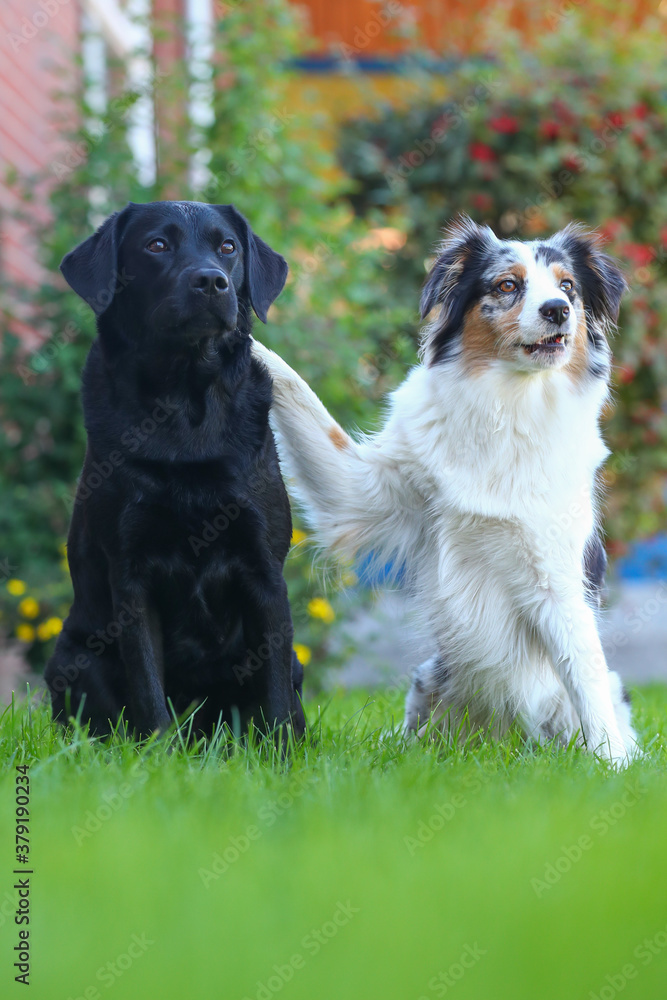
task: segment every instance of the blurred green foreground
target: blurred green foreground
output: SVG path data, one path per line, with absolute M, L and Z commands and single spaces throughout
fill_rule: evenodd
M 177 746 L 173 752 L 126 743 L 97 748 L 80 734 L 63 738 L 43 708 L 9 707 L 0 726 L 3 761 L 1 834 L 0 949 L 4 996 L 21 995 L 12 968 L 18 932 L 12 883 L 16 764 L 28 761 L 31 790 L 31 989 L 32 1000 L 112 997 L 265 1000 L 276 995 L 292 998 L 468 998 L 566 1000 L 616 997 L 663 1000 L 667 981 L 667 905 L 666 900 L 667 756 L 659 734 L 667 714 L 667 687 L 656 686 L 635 691 L 635 712 L 648 757 L 619 775 L 577 750 L 530 749 L 514 734 L 499 744 L 479 736 L 455 752 L 435 740 L 408 745 L 382 728 L 400 717 L 402 694 L 336 695 L 326 704 L 308 706 L 312 740 L 296 750 L 289 768 L 264 746 L 227 751 Z

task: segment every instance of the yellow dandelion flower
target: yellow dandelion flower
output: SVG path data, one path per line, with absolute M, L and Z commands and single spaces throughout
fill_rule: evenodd
M 57 616 L 53 616 L 47 620 L 46 624 L 49 626 L 52 636 L 56 636 L 62 631 L 63 623 L 62 619 Z
M 294 646 L 294 650 L 300 662 L 303 666 L 307 666 L 310 662 L 312 658 L 312 653 L 311 648 L 303 644 L 295 643 Z
M 62 629 L 62 619 L 56 617 L 52 617 L 39 624 L 37 628 L 37 637 L 42 641 L 47 641 L 58 634 Z
M 327 624 L 333 623 L 335 616 L 335 611 L 329 602 L 325 598 L 317 597 L 310 600 L 307 607 L 309 614 L 314 618 L 320 619 Z
M 23 642 L 29 643 L 34 641 L 36 633 L 33 626 L 25 623 L 20 623 L 16 628 L 15 633 L 18 639 Z
M 18 608 L 20 614 L 24 617 L 30 619 L 36 618 L 39 613 L 39 603 L 32 597 L 26 597 L 19 603 Z
M 307 540 L 307 534 L 299 529 L 294 527 L 290 544 L 294 545 L 298 544 Z
M 27 586 L 25 582 L 21 580 L 13 578 L 8 580 L 6 586 L 7 591 L 14 596 L 21 596 L 26 592 Z

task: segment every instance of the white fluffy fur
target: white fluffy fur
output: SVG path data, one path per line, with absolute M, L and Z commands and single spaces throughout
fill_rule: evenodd
M 593 610 L 586 599 L 582 571 L 584 547 L 595 525 L 594 477 L 607 454 L 597 423 L 608 390 L 604 379 L 592 379 L 582 388 L 560 369 L 520 375 L 499 360 L 471 378 L 460 357 L 443 364 L 415 367 L 391 398 L 389 415 L 380 433 L 354 441 L 341 430 L 306 383 L 278 356 L 255 342 L 254 351 L 274 378 L 273 422 L 281 458 L 321 544 L 349 559 L 373 552 L 378 560 L 405 566 L 411 592 L 435 639 L 438 653 L 417 670 L 406 704 L 406 728 L 419 730 L 434 712 L 455 729 L 467 709 L 471 723 L 503 732 L 515 719 L 536 739 L 584 740 L 588 748 L 621 763 L 636 753 L 635 736 L 618 677 L 608 671 Z

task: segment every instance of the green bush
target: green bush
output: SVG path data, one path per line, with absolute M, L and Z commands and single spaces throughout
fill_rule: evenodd
M 506 234 L 533 235 L 577 218 L 606 228 L 615 251 L 631 265 L 632 294 L 622 316 L 622 332 L 616 342 L 619 405 L 607 428 L 615 453 L 611 466 L 610 545 L 618 551 L 622 541 L 659 528 L 667 451 L 665 416 L 665 356 L 667 207 L 664 181 L 667 73 L 657 37 L 597 41 L 569 16 L 531 55 L 508 49 L 490 61 L 465 61 L 447 81 L 451 97 L 437 106 L 426 96 L 434 82 L 421 66 L 425 94 L 406 114 L 383 108 L 373 119 L 349 123 L 341 136 L 340 158 L 353 183 L 342 176 L 321 137 L 319 111 L 303 99 L 295 109 L 286 66 L 308 43 L 296 8 L 284 0 L 229 5 L 220 25 L 214 71 L 215 114 L 211 123 L 174 135 L 172 148 L 161 147 L 159 177 L 150 188 L 139 183 L 127 145 L 127 113 L 138 94 L 119 94 L 102 120 L 77 97 L 82 126 L 51 170 L 53 225 L 39 232 L 41 262 L 50 277 L 39 290 L 0 287 L 5 323 L 27 306 L 46 341 L 31 357 L 5 332 L 0 359 L 0 599 L 4 633 L 23 636 L 32 664 L 41 665 L 72 596 L 62 548 L 85 444 L 79 399 L 80 372 L 95 331 L 92 313 L 56 276 L 60 258 L 111 212 L 128 202 L 171 196 L 237 204 L 258 233 L 288 258 L 292 274 L 264 329 L 258 322 L 256 333 L 306 376 L 343 424 L 369 427 L 378 419 L 381 396 L 398 383 L 416 357 L 418 296 L 425 262 L 444 222 L 462 208 Z M 299 545 L 286 565 L 298 641 L 315 666 L 324 662 L 331 621 L 339 606 L 334 592 L 353 583 L 351 572 L 342 572 L 332 588 L 313 572 L 307 545 Z M 187 74 L 176 65 L 155 83 L 162 105 L 170 107 L 182 97 Z M 183 164 L 184 152 L 210 151 L 207 173 L 194 185 Z M 391 227 L 403 248 L 389 252 L 367 237 L 378 226 Z M 595 141 L 608 126 L 612 135 L 602 150 Z M 34 179 L 23 188 L 28 199 Z
M 530 239 L 556 230 L 576 218 L 608 236 L 610 252 L 620 258 L 631 286 L 620 317 L 620 334 L 614 339 L 616 407 L 604 430 L 614 453 L 605 473 L 610 492 L 606 522 L 611 553 L 620 553 L 628 540 L 665 528 L 665 471 L 667 463 L 667 73 L 662 36 L 650 22 L 628 37 L 608 29 L 598 36 L 589 12 L 586 21 L 569 14 L 528 49 L 508 32 L 492 60 L 463 60 L 447 79 L 448 99 L 433 101 L 433 79 L 422 69 L 425 94 L 405 111 L 379 107 L 374 115 L 347 122 L 341 133 L 339 155 L 343 168 L 356 181 L 351 203 L 362 218 L 381 209 L 389 221 L 400 211 L 407 238 L 404 246 L 393 255 L 391 290 L 401 299 L 416 302 L 426 263 L 447 221 L 461 211 L 490 226 L 501 236 Z

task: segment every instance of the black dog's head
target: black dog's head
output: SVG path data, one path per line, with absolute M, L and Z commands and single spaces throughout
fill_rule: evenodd
M 157 339 L 190 346 L 205 338 L 250 332 L 250 307 L 266 323 L 267 311 L 284 286 L 288 269 L 285 260 L 254 234 L 245 218 L 231 205 L 210 205 L 194 202 L 156 202 L 130 205 L 109 217 L 96 233 L 65 256 L 60 267 L 68 283 L 96 312 L 100 332 L 113 331 L 114 343 L 105 345 L 116 350 L 142 342 L 153 342 Z

